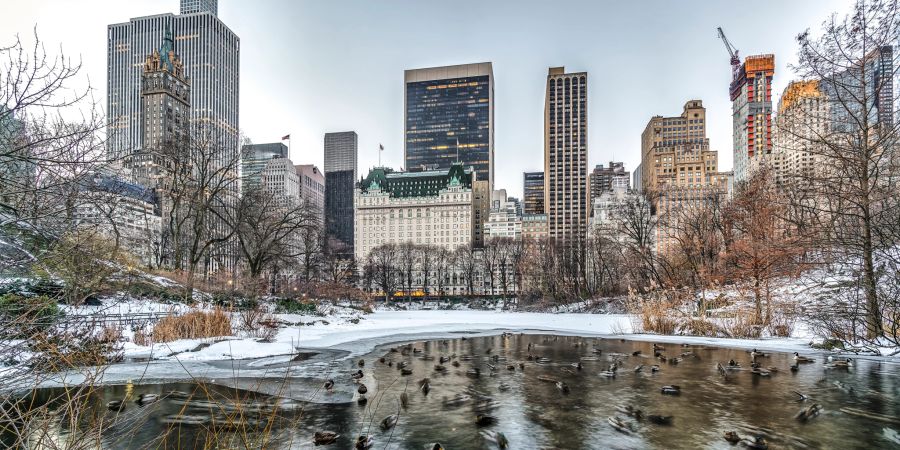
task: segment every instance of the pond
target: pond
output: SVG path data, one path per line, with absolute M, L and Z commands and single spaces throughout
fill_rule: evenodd
M 42 429 L 58 442 L 75 441 L 92 431 L 100 447 L 116 449 L 149 448 L 314 448 L 314 432 L 329 431 L 339 435 L 328 448 L 352 449 L 359 435 L 368 435 L 373 449 L 426 449 L 439 442 L 445 449 L 492 449 L 505 439 L 510 449 L 753 448 L 900 448 L 900 405 L 896 404 L 900 367 L 890 362 L 854 359 L 847 367 L 813 354 L 814 361 L 797 364 L 791 354 L 777 353 L 755 356 L 761 370 L 751 370 L 753 355 L 746 350 L 582 337 L 508 333 L 501 335 L 428 341 L 381 347 L 363 358 L 335 362 L 314 382 L 317 388 L 303 398 L 288 399 L 210 383 L 103 386 L 89 392 L 77 414 L 60 406 L 62 389 L 43 389 L 27 399 L 31 408 L 44 404 L 57 411 Z M 734 431 L 743 441 L 732 444 L 723 435 Z M 336 382 L 331 391 L 317 387 L 327 378 Z M 662 392 L 665 386 L 678 386 L 678 391 Z M 360 383 L 366 386 L 365 395 L 358 394 Z M 361 380 L 350 376 L 361 369 Z M 151 400 L 139 406 L 139 397 Z M 811 417 L 797 418 L 801 410 Z

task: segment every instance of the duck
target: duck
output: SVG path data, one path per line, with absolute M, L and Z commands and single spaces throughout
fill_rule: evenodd
M 156 402 L 161 398 L 158 394 L 143 393 L 138 396 L 136 402 L 138 405 L 143 406 Z
M 480 427 L 489 426 L 495 424 L 498 420 L 494 417 L 489 415 L 483 414 L 477 414 L 475 418 L 475 424 Z
M 361 358 L 358 362 L 358 368 L 359 366 L 361 368 L 365 366 L 365 361 L 362 359 Z
M 452 364 L 452 366 L 457 368 L 461 365 L 459 361 L 454 360 L 451 364 Z
M 742 366 L 733 359 L 731 359 L 728 363 L 728 368 L 731 369 L 737 369 L 741 367 Z
M 437 372 L 442 373 L 446 373 L 448 370 L 444 365 L 438 364 L 434 366 L 434 370 Z
M 466 375 L 472 377 L 476 378 L 480 377 L 481 372 L 480 368 L 475 367 L 468 370 L 467 369 Z
M 508 384 L 504 383 L 500 383 L 498 386 L 498 390 L 502 392 L 508 391 L 510 388 L 510 386 Z
M 751 373 L 758 376 L 767 377 L 771 375 L 771 373 L 769 370 L 759 367 L 755 367 L 751 369 Z
M 443 364 L 450 361 L 450 357 L 442 355 L 439 358 L 439 363 L 442 364 Z
M 386 431 L 394 427 L 398 423 L 399 419 L 399 414 L 391 414 L 383 419 L 380 424 L 380 428 L 384 431 Z
M 637 366 L 633 369 L 633 372 L 637 373 L 642 371 L 645 365 L 641 364 Z
M 719 374 L 724 377 L 727 377 L 728 373 L 724 366 L 720 363 L 717 362 L 716 367 Z
M 657 351 L 662 351 L 666 348 L 662 346 L 655 343 L 654 343 L 652 347 L 655 353 Z
M 473 398 L 466 394 L 458 394 L 452 398 L 444 398 L 442 402 L 444 406 L 448 407 L 452 407 L 461 405 L 471 400 Z
M 515 371 L 515 365 L 511 364 L 508 364 L 506 367 L 508 371 Z
M 364 395 L 360 395 L 357 401 L 357 402 L 359 406 L 363 406 L 367 404 L 368 401 L 366 396 Z
M 607 421 L 613 428 L 620 432 L 628 434 L 632 433 L 634 431 L 632 426 L 624 421 L 618 417 L 614 416 L 609 416 Z
M 837 369 L 848 369 L 853 366 L 852 360 L 850 357 L 845 359 L 836 359 L 829 363 L 826 367 Z
M 592 348 L 592 353 L 599 355 L 602 354 L 602 349 L 600 348 L 594 348 L 593 350 Z
M 741 442 L 744 446 L 751 449 L 760 450 L 768 450 L 768 444 L 765 439 L 761 436 L 757 436 L 752 440 L 744 438 Z
M 651 372 L 654 373 L 659 372 L 660 368 L 659 365 L 652 365 L 651 368 Z
M 409 368 L 402 368 L 401 371 L 401 375 L 411 375 L 413 372 L 413 370 Z
M 603 377 L 610 378 L 615 378 L 616 376 L 616 372 L 614 371 L 601 371 L 599 375 Z
M 798 401 L 801 402 L 806 401 L 808 398 L 808 396 L 798 391 L 794 391 L 792 392 L 798 396 Z
M 430 379 L 428 378 L 424 378 L 418 382 L 421 391 L 426 395 L 427 395 L 430 390 Z
M 365 384 L 360 383 L 359 388 L 358 386 L 357 392 L 361 395 L 363 395 L 367 393 L 367 388 Z
M 430 443 L 425 446 L 425 450 L 445 450 L 441 443 Z
M 821 412 L 822 408 L 821 404 L 815 403 L 806 408 L 802 409 L 795 415 L 795 419 L 801 422 L 806 422 L 815 417 Z
M 643 416 L 642 410 L 634 408 L 632 405 L 627 405 L 623 406 L 617 406 L 617 410 L 625 414 L 638 420 L 642 420 Z
M 406 368 L 408 366 L 408 362 L 406 361 L 402 361 L 397 363 L 397 368 L 400 369 Z
M 583 369 L 583 366 L 581 362 L 580 361 L 576 363 L 572 363 L 571 366 L 580 371 L 581 370 Z
M 123 400 L 112 400 L 107 403 L 107 407 L 109 410 L 119 412 L 125 409 L 127 403 Z
M 524 370 L 525 368 L 525 363 L 523 362 L 519 362 L 519 368 L 520 370 Z
M 651 414 L 647 416 L 648 421 L 654 424 L 659 425 L 667 426 L 672 425 L 673 421 L 673 416 L 665 416 L 659 415 Z
M 812 358 L 807 357 L 799 355 L 799 353 L 798 352 L 794 352 L 794 356 L 793 358 L 796 363 L 812 363 L 816 361 Z
M 741 441 L 741 437 L 734 431 L 726 431 L 723 436 L 725 440 L 733 444 L 735 444 Z
M 358 370 L 352 374 L 351 375 L 352 378 L 357 381 L 364 377 L 362 370 Z
M 798 372 L 799 368 L 799 365 L 796 363 L 791 365 L 790 366 L 789 368 L 791 372 Z
M 555 383 L 560 380 L 544 375 L 540 375 L 536 378 L 540 381 L 546 382 Z
M 408 395 L 405 391 L 400 394 L 400 403 L 401 405 L 405 410 L 408 406 Z
M 483 438 L 487 441 L 495 444 L 501 449 L 505 449 L 509 448 L 509 442 L 505 435 L 501 432 L 487 430 L 481 432 Z
M 642 354 L 641 350 L 637 350 L 632 352 L 632 356 L 638 356 Z
M 332 431 L 316 431 L 314 434 L 313 441 L 316 446 L 323 445 L 328 445 L 334 443 L 341 436 L 337 433 Z
M 386 362 L 386 358 L 384 357 L 380 357 L 379 360 L 380 363 L 384 364 Z
M 356 450 L 366 450 L 372 447 L 374 443 L 374 439 L 370 436 L 364 435 L 360 435 L 357 439 L 354 448 Z
M 676 385 L 666 385 L 661 388 L 661 393 L 665 395 L 676 395 L 674 396 L 680 395 L 681 391 L 680 386 Z
M 565 383 L 561 381 L 557 381 L 556 384 L 557 389 L 561 391 L 563 394 L 567 394 L 571 391 L 570 390 L 569 386 Z

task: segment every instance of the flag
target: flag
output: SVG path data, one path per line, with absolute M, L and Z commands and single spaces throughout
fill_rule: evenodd
M 382 151 L 384 150 L 384 148 L 382 144 L 379 144 L 379 150 Z
M 290 138 L 290 134 L 284 136 L 280 139 L 283 140 L 289 140 Z

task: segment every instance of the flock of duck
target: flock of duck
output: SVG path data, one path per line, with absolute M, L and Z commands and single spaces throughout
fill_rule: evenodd
M 596 375 L 612 380 L 626 372 L 655 374 L 661 371 L 663 365 L 675 366 L 687 359 L 700 357 L 684 344 L 672 353 L 660 344 L 652 344 L 652 356 L 639 350 L 628 353 L 606 352 L 595 345 L 588 354 L 573 362 L 554 362 L 546 356 L 540 354 L 535 343 L 528 343 L 526 356 L 520 361 L 509 361 L 505 355 L 493 353 L 491 347 L 478 355 L 474 350 L 465 354 L 450 353 L 449 340 L 439 341 L 437 355 L 411 344 L 392 348 L 373 364 L 397 370 L 401 378 L 413 375 L 412 360 L 433 361 L 433 376 L 447 375 L 453 367 L 458 374 L 472 378 L 499 377 L 502 372 L 523 372 L 530 365 L 558 368 L 561 377 L 543 370 L 536 380 L 554 385 L 560 395 L 567 395 L 573 390 L 561 376 L 582 376 L 597 369 L 588 370 L 583 363 L 607 361 Z M 473 410 L 472 425 L 486 441 L 501 449 L 509 448 L 509 441 L 503 432 L 494 429 L 500 422 L 492 413 L 499 404 L 489 395 L 470 386 L 462 392 L 443 397 L 440 404 L 448 409 L 470 404 Z M 620 405 L 606 421 L 613 430 L 629 435 L 639 432 L 642 426 L 674 426 L 675 416 L 649 413 L 630 405 Z M 754 349 L 748 351 L 749 365 L 744 367 L 748 360 L 715 363 L 715 369 L 725 380 L 747 371 L 754 377 L 769 377 L 780 371 L 779 367 L 766 364 L 769 355 Z M 397 411 L 384 417 L 377 425 L 385 436 L 400 422 L 402 412 L 409 407 L 411 394 L 427 397 L 432 390 L 432 379 L 426 376 L 408 384 L 397 398 Z M 356 361 L 347 378 L 356 391 L 356 402 L 361 406 L 367 405 L 371 390 L 366 384 L 366 363 L 363 359 Z M 769 445 L 764 436 L 740 436 L 737 431 L 728 431 L 722 436 L 726 441 L 752 449 L 767 449 Z M 823 410 L 819 403 L 811 403 L 796 414 L 795 419 L 803 423 L 814 419 Z M 340 437 L 338 432 L 322 430 L 314 432 L 313 441 L 316 446 L 334 444 Z M 846 370 L 854 366 L 851 358 L 836 358 L 829 356 L 824 366 L 827 369 Z M 367 433 L 355 437 L 354 448 L 359 450 L 372 449 L 377 437 Z M 795 372 L 804 364 L 816 362 L 795 352 L 788 370 Z M 682 395 L 682 388 L 674 383 L 659 386 L 660 395 L 677 396 Z M 141 394 L 133 401 L 141 407 L 159 401 L 162 397 L 157 394 Z M 117 412 L 124 410 L 129 400 L 108 401 L 107 408 Z M 329 394 L 337 387 L 334 379 L 327 379 L 321 387 Z M 511 386 L 501 379 L 497 387 L 500 392 L 508 391 Z M 429 443 L 425 450 L 444 450 L 441 443 Z M 807 395 L 795 391 L 799 401 L 808 401 Z M 573 345 L 578 347 L 591 345 L 578 339 Z M 545 343 L 560 338 L 547 336 Z M 504 333 L 505 338 L 511 337 L 512 333 Z M 630 360 L 638 360 L 633 364 L 626 364 Z
M 506 356 L 494 354 L 490 348 L 485 351 L 485 355 L 465 354 L 441 354 L 437 357 L 412 344 L 391 348 L 387 354 L 377 360 L 377 364 L 395 368 L 404 376 L 413 375 L 413 370 L 410 366 L 410 357 L 416 357 L 425 361 L 435 361 L 433 368 L 435 374 L 447 374 L 449 366 L 459 368 L 466 363 L 464 375 L 469 377 L 498 376 L 504 368 L 508 372 L 524 371 L 529 363 L 543 365 L 551 363 L 551 358 L 537 354 L 535 345 L 529 342 L 525 361 L 507 361 Z M 602 377 L 613 379 L 621 373 L 629 357 L 642 358 L 649 360 L 635 365 L 631 372 L 638 373 L 647 371 L 651 374 L 659 373 L 662 364 L 676 365 L 688 358 L 698 357 L 685 344 L 673 355 L 668 354 L 662 345 L 653 344 L 653 356 L 645 355 L 639 349 L 630 354 L 606 353 L 599 347 L 592 348 L 593 356 L 582 356 L 579 360 L 563 366 L 560 371 L 568 375 L 578 375 L 584 371 L 583 361 L 600 361 L 600 355 L 606 356 L 610 364 L 597 374 Z M 446 409 L 472 403 L 475 413 L 472 419 L 473 426 L 480 429 L 484 439 L 501 449 L 509 448 L 509 441 L 502 432 L 483 428 L 497 425 L 498 419 L 489 412 L 496 407 L 496 402 L 489 396 L 470 387 L 465 391 L 450 397 L 444 397 L 441 403 Z M 616 407 L 617 413 L 607 418 L 607 423 L 616 431 L 627 434 L 636 433 L 642 423 L 658 426 L 670 426 L 674 424 L 674 416 L 647 413 L 630 405 Z M 733 359 L 725 363 L 716 362 L 716 371 L 726 379 L 746 370 L 755 377 L 768 377 L 779 371 L 778 367 L 764 364 L 769 355 L 754 349 L 747 351 L 750 365 L 746 368 Z M 753 449 L 768 449 L 768 444 L 763 436 L 740 436 L 737 431 L 727 431 L 722 437 L 729 442 Z M 368 387 L 363 383 L 365 362 L 360 359 L 349 377 L 357 386 L 357 401 L 361 406 L 367 403 Z M 385 417 L 380 424 L 381 431 L 390 431 L 400 420 L 400 410 L 409 407 L 409 394 L 405 389 L 399 396 L 398 412 Z M 817 416 L 822 409 L 820 404 L 814 403 L 799 411 L 794 418 L 804 423 Z M 543 382 L 552 383 L 563 396 L 572 390 L 566 382 L 554 376 L 543 374 L 536 377 Z M 340 435 L 332 431 L 317 431 L 314 436 L 315 445 L 326 445 L 336 441 Z M 836 359 L 830 356 L 825 367 L 829 369 L 849 369 L 853 363 L 850 358 Z M 788 370 L 796 373 L 802 364 L 813 363 L 814 359 L 800 355 L 795 352 Z M 375 441 L 373 436 L 366 434 L 357 437 L 354 448 L 360 450 L 371 448 Z M 661 395 L 680 396 L 683 390 L 679 385 L 670 384 L 659 387 Z M 422 395 L 427 396 L 431 388 L 431 380 L 427 376 L 414 384 Z M 329 378 L 322 387 L 330 393 L 334 388 L 335 381 Z M 439 442 L 425 447 L 430 450 L 445 449 Z M 497 389 L 502 392 L 510 389 L 508 383 L 500 382 Z M 807 401 L 807 395 L 797 392 L 800 401 Z M 579 340 L 574 346 L 589 345 Z M 439 343 L 445 347 L 449 344 L 446 340 Z M 509 337 L 512 333 L 504 333 L 504 337 Z M 547 341 L 559 337 L 547 337 Z

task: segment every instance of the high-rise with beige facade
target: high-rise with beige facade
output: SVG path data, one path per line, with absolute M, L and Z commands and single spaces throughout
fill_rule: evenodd
M 828 120 L 828 103 L 819 86 L 818 80 L 791 82 L 785 89 L 779 101 L 776 124 L 775 143 L 770 165 L 777 185 L 783 187 L 800 177 L 809 177 L 821 164 L 820 158 L 810 147 L 815 140 L 825 136 Z
M 546 87 L 544 144 L 545 208 L 548 219 L 549 238 L 571 242 L 586 238 L 588 224 L 590 191 L 588 181 L 587 72 L 566 73 L 564 67 L 549 68 Z
M 731 174 L 718 171 L 717 151 L 711 150 L 706 133 L 706 111 L 701 100 L 689 100 L 684 106 L 681 115 L 671 117 L 655 116 L 651 118 L 642 134 L 641 163 L 639 167 L 643 192 L 652 194 L 655 212 L 660 218 L 660 225 L 657 229 L 657 250 L 664 252 L 670 243 L 676 228 L 675 213 L 700 204 L 714 196 L 728 193 Z

